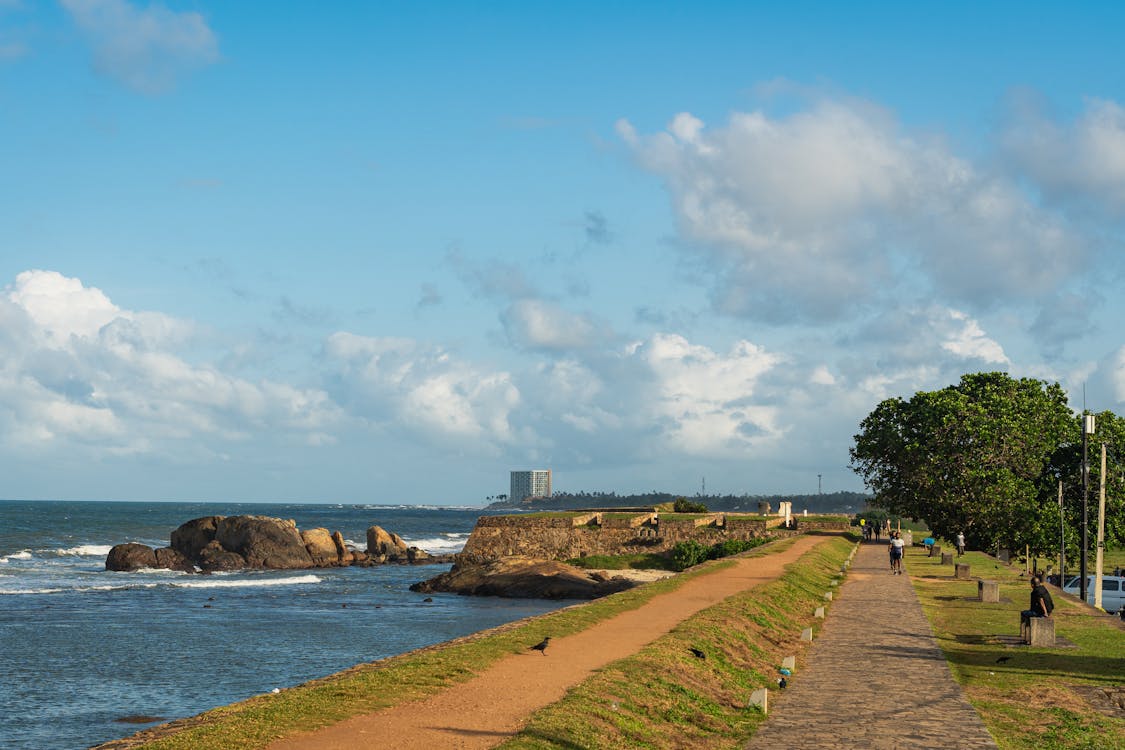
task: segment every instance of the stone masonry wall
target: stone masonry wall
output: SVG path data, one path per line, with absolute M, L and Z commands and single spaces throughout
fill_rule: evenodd
M 520 555 L 544 559 L 571 559 L 587 555 L 610 554 L 658 553 L 669 550 L 678 542 L 692 540 L 708 545 L 731 539 L 743 540 L 778 535 L 784 530 L 767 529 L 767 520 L 759 516 L 738 516 L 718 513 L 681 519 L 669 514 L 659 515 L 649 512 L 632 514 L 592 512 L 578 515 L 540 516 L 484 516 L 479 519 L 459 558 L 463 562 L 482 562 L 508 556 Z

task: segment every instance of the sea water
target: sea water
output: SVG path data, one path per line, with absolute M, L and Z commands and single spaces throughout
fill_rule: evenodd
M 432 603 L 408 588 L 410 584 L 448 570 L 448 565 L 233 572 L 202 576 L 169 571 L 109 572 L 103 566 L 111 545 L 128 541 L 167 547 L 171 531 L 187 520 L 208 515 L 256 514 L 296 520 L 299 529 L 326 527 L 363 550 L 366 529 L 375 523 L 431 553 L 459 552 L 481 512 L 477 509 L 360 505 L 0 501 L 0 749 L 86 748 L 145 727 L 120 722 L 124 717 L 147 716 L 170 720 L 396 654 L 555 609 L 560 602 L 432 595 Z

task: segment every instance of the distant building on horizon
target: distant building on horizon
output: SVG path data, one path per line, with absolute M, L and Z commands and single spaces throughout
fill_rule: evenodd
M 552 473 L 550 469 L 542 470 L 510 471 L 510 490 L 509 501 L 523 502 L 535 498 L 551 497 L 552 491 Z

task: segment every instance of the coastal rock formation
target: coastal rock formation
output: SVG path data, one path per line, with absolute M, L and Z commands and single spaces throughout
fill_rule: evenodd
M 239 554 L 245 558 L 247 567 L 274 569 L 296 569 L 316 567 L 303 541 L 294 521 L 262 516 L 234 516 L 221 519 L 217 524 L 215 539 L 225 549 Z
M 107 556 L 106 569 L 116 571 L 132 571 L 144 568 L 157 568 L 157 562 L 154 550 L 149 546 L 137 543 L 125 543 L 113 546 Z
M 593 599 L 633 587 L 635 583 L 622 577 L 610 578 L 562 563 L 519 556 L 512 556 L 477 565 L 457 565 L 449 572 L 411 586 L 411 590 L 426 593 L 439 592 L 517 598 L 574 599 Z
M 210 516 L 189 520 L 171 533 L 171 546 L 156 549 L 137 543 L 120 544 L 112 548 L 106 560 L 107 570 L 133 571 L 143 568 L 157 568 L 206 573 L 245 569 L 297 569 L 360 565 L 365 566 L 387 562 L 418 564 L 452 562 L 452 556 L 432 556 L 417 547 L 410 547 L 398 536 L 375 525 L 367 530 L 368 552 L 348 548 L 340 531 L 330 532 L 323 527 L 300 531 L 294 521 L 264 516 L 241 515 L 232 517 Z

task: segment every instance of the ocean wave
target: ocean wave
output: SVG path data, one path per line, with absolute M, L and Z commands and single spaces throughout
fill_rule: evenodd
M 414 546 L 432 553 L 436 552 L 441 553 L 456 552 L 461 550 L 469 536 L 469 533 L 446 533 L 439 537 L 435 537 L 412 540 L 403 539 L 410 546 Z
M 59 556 L 104 556 L 108 555 L 113 545 L 105 545 L 85 544 L 72 547 L 58 549 L 49 551 Z
M 185 582 L 174 582 L 169 585 L 178 588 L 226 588 L 293 585 L 319 583 L 322 579 L 317 575 L 308 575 L 271 579 L 216 581 L 212 580 Z
M 31 559 L 32 555 L 31 550 L 22 550 L 22 551 L 10 554 L 10 555 L 0 557 L 0 563 L 6 563 L 10 560 L 26 560 Z
M 232 588 L 297 585 L 321 582 L 321 578 L 315 575 L 304 575 L 281 578 L 266 578 L 251 580 L 210 580 L 188 581 L 136 582 L 97 585 L 92 586 L 56 587 L 43 588 L 0 590 L 0 595 L 30 595 L 41 594 L 98 592 L 148 589 L 161 587 L 180 588 Z

